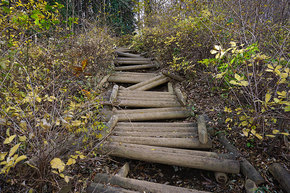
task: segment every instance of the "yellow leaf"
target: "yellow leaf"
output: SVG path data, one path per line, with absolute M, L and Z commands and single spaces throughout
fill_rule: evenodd
M 63 178 L 64 178 L 64 174 L 62 173 L 60 173 L 59 176 Z
M 25 142 L 27 138 L 25 137 L 27 136 L 19 136 L 19 141 L 24 142 Z
M 4 160 L 6 156 L 8 153 L 9 152 L 4 152 L 2 153 L 1 151 L 0 156 L 0 161 Z
M 67 184 L 69 181 L 69 176 L 65 176 L 64 179 Z
M 79 155 L 80 160 L 81 159 L 83 159 L 87 156 L 81 155 Z
M 155 151 L 155 149 L 152 149 L 150 150 Z
M 65 168 L 65 165 L 61 159 L 59 158 L 54 158 L 50 163 L 52 168 L 54 169 L 58 169 L 60 171 L 58 172 L 62 172 Z
M 14 146 L 10 149 L 9 156 L 10 157 L 14 155 L 14 154 L 18 149 L 20 145 L 20 143 L 18 143 L 18 144 Z
M 69 159 L 66 164 L 67 165 L 72 165 L 76 163 L 76 160 L 72 158 L 69 158 Z
M 275 134 L 279 134 L 281 132 L 278 130 L 273 130 L 272 133 Z
M 262 140 L 263 138 L 260 134 L 256 133 L 255 135 L 258 139 Z
M 274 102 L 277 103 L 279 103 L 281 100 L 277 98 L 274 98 Z
M 271 94 L 267 93 L 265 96 L 265 102 L 268 103 L 269 102 L 271 98 Z
M 211 50 L 210 52 L 211 54 L 215 54 L 219 52 L 216 50 Z
M 23 155 L 19 157 L 15 160 L 14 165 L 14 166 L 19 162 L 28 158 L 27 157 L 26 155 Z
M 81 125 L 81 121 L 79 120 L 74 120 L 76 121 L 72 121 L 72 126 L 80 126 Z
M 10 134 L 10 131 L 9 127 L 6 131 L 6 134 L 9 138 Z
M 228 121 L 232 122 L 232 119 L 231 118 L 227 118 L 225 121 L 225 123 L 230 122 Z
M 247 126 L 248 124 L 248 122 L 246 121 L 244 121 L 240 124 L 243 126 Z
M 269 64 L 266 66 L 270 69 L 274 69 L 274 67 L 270 64 Z
M 282 135 L 289 136 L 289 133 L 283 132 L 281 132 Z
M 13 135 L 9 137 L 4 140 L 3 144 L 7 144 L 11 143 L 16 136 L 17 135 Z
M 279 98 L 286 98 L 286 93 L 287 95 L 286 91 L 282 91 L 282 92 L 277 91 L 277 93 L 279 96 Z
M 240 84 L 235 81 L 236 80 L 232 80 L 228 83 L 235 85 L 239 85 Z
M 240 82 L 241 86 L 248 86 L 249 85 L 248 81 L 242 81 Z
M 242 77 L 237 74 L 235 74 L 235 78 L 240 82 L 242 79 L 243 81 L 243 77 Z
M 273 138 L 276 136 L 274 135 L 269 135 L 271 134 L 265 136 Z
M 52 170 L 52 173 L 58 174 L 58 172 L 56 170 Z
M 247 138 L 248 136 L 249 129 L 245 129 L 244 128 L 243 133 Z

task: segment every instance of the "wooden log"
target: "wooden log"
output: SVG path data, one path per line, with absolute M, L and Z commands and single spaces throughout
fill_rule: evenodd
M 87 187 L 86 192 L 89 193 L 99 193 L 103 192 L 108 193 L 140 193 L 139 191 L 135 191 L 127 190 L 122 188 L 116 187 L 106 186 L 102 184 L 98 183 L 92 183 Z
M 116 60 L 119 61 L 149 61 L 153 60 L 150 58 L 138 57 L 140 58 L 135 58 L 121 57 L 117 57 Z
M 119 87 L 118 85 L 114 85 L 110 98 L 110 102 L 113 103 L 117 100 L 117 96 Z
M 240 169 L 239 162 L 234 160 L 224 159 L 219 159 L 211 157 L 199 156 L 186 154 L 182 154 L 166 152 L 155 151 L 158 147 L 149 146 L 151 149 L 145 148 L 141 149 L 139 148 L 135 148 L 131 146 L 127 146 L 127 144 L 121 143 L 114 143 L 114 146 L 110 147 L 112 143 L 108 143 L 103 146 L 110 149 L 105 149 L 110 151 L 110 155 L 120 157 L 131 159 L 139 160 L 170 165 L 174 165 L 179 166 L 192 168 L 201 169 L 212 171 L 228 173 L 239 173 Z M 140 145 L 134 144 L 135 147 Z M 181 149 L 175 149 L 178 151 Z
M 114 131 L 113 135 L 122 136 L 141 137 L 155 137 L 172 138 L 196 138 L 197 136 L 197 134 L 196 133 L 186 132 L 171 132 L 173 131 L 167 132 L 164 131 L 160 132 L 156 132 L 158 131 L 152 132 L 145 132 L 137 131 L 139 132 L 129 131 Z
M 277 163 L 274 163 L 270 165 L 269 170 L 274 177 L 279 183 L 282 187 L 287 193 L 290 193 L 290 172 L 283 168 L 281 164 Z
M 144 61 L 140 60 L 132 61 L 127 61 L 123 60 L 125 61 L 116 61 L 117 64 L 124 65 L 138 65 L 147 64 L 151 64 L 151 61 Z
M 146 69 L 151 68 L 155 68 L 159 67 L 155 64 L 146 64 L 142 65 L 135 65 L 127 66 L 115 67 L 116 72 L 117 71 L 132 70 Z
M 122 90 L 121 89 L 120 94 L 124 94 L 137 95 L 137 96 L 140 95 L 144 95 L 142 96 L 149 95 L 147 96 L 154 95 L 158 95 L 162 96 L 167 95 L 174 96 L 176 95 L 168 92 L 152 91 L 142 91 L 132 90 L 126 89 L 128 90 Z
M 154 81 L 143 86 L 136 89 L 136 90 L 145 91 L 153 88 L 168 82 L 169 80 L 169 78 L 165 77 L 164 78 Z
M 183 79 L 182 77 L 169 72 L 169 71 L 164 70 L 163 69 L 162 74 L 169 77 L 173 79 L 181 82 L 184 81 L 184 77 Z
M 126 177 L 128 175 L 129 171 L 129 164 L 130 163 L 126 162 L 119 171 L 116 175 L 122 177 Z
M 174 94 L 174 91 L 173 86 L 171 82 L 168 82 L 168 92 Z
M 106 183 L 110 183 L 111 185 L 115 185 L 119 186 L 123 188 L 134 190 L 141 192 L 162 193 L 190 193 L 188 192 L 197 193 L 204 193 L 206 192 L 183 188 L 179 187 L 162 184 L 133 179 L 121 177 L 119 176 L 110 176 L 106 174 L 96 174 L 94 180 L 99 182 Z
M 115 49 L 117 50 L 116 51 L 126 52 L 130 52 L 133 51 L 129 48 L 120 47 Z
M 208 149 L 212 147 L 212 143 L 210 141 L 206 144 L 201 144 L 197 138 L 163 138 L 143 137 L 135 137 L 117 136 L 112 136 L 111 135 L 110 140 L 114 142 L 120 142 L 145 145 L 159 146 L 163 147 L 182 148 L 202 149 Z
M 206 144 L 208 141 L 208 135 L 206 126 L 205 119 L 204 115 L 201 115 L 197 117 L 198 129 L 199 140 L 202 144 Z
M 114 129 L 118 122 L 118 116 L 114 115 L 112 115 L 109 120 L 106 124 L 106 128 L 101 131 L 102 139 L 100 140 L 102 140 L 108 137 L 108 135 L 110 135 L 113 129 Z
M 164 95 L 156 93 L 149 91 L 144 91 L 147 92 L 143 94 L 141 93 L 134 93 L 130 92 L 126 93 L 122 92 L 124 90 L 120 90 L 119 94 L 117 95 L 120 97 L 135 97 L 142 98 L 140 97 L 151 98 L 157 98 L 155 99 L 164 98 L 172 98 L 177 99 L 175 95 L 164 93 Z
M 227 174 L 220 172 L 215 172 L 215 178 L 217 182 L 221 184 L 225 184 L 228 180 L 228 178 Z
M 115 51 L 115 53 L 119 56 L 133 58 L 140 58 L 141 56 L 136 54 L 124 53 L 125 52 Z
M 125 127 L 129 126 L 134 127 L 166 127 L 196 127 L 196 123 L 188 122 L 118 122 L 118 125 L 116 126 L 120 127 L 125 126 Z
M 174 87 L 174 91 L 177 96 L 178 99 L 180 103 L 184 106 L 186 106 L 186 98 L 179 88 L 177 88 L 179 87 L 175 85 Z
M 126 96 L 122 96 L 118 95 L 118 100 L 134 100 L 149 101 L 160 101 L 173 102 L 177 102 L 177 100 L 175 96 L 165 96 L 161 99 L 162 98 L 155 96 L 157 97 L 151 97 L 139 96 L 141 95 L 137 96 L 132 96 L 128 95 Z
M 133 149 L 133 151 L 141 151 L 148 152 L 150 153 L 154 148 L 154 152 L 162 154 L 170 153 L 168 154 L 174 154 L 177 156 L 181 156 L 186 155 L 195 156 L 208 157 L 220 159 L 226 159 L 235 160 L 235 156 L 234 158 L 231 154 L 220 154 L 213 152 L 204 151 L 194 150 L 183 149 L 173 148 L 163 147 L 144 145 L 136 144 L 122 143 L 122 144 L 115 142 L 112 142 L 108 143 L 104 146 L 107 151 L 112 151 L 116 146 L 120 146 L 120 145 L 130 149 Z
M 150 83 L 161 79 L 165 77 L 163 75 L 159 75 L 159 76 L 154 77 L 143 82 L 141 82 L 137 84 L 133 85 L 129 87 L 126 88 L 129 90 L 134 90 Z
M 110 76 L 111 75 L 106 75 L 106 77 L 105 75 L 97 86 L 98 89 L 103 87 L 103 86 L 107 81 Z
M 115 72 L 111 75 L 126 76 L 157 76 L 157 73 L 140 72 Z
M 240 161 L 241 167 L 241 171 L 243 175 L 252 180 L 258 185 L 264 183 L 265 181 L 264 179 L 259 173 L 252 165 L 249 161 L 244 158 L 243 157 L 241 163 Z M 235 146 L 232 145 L 222 133 L 219 133 L 218 136 L 219 140 L 225 148 L 235 156 L 237 157 L 241 156 L 241 155 Z
M 247 179 L 245 183 L 245 188 L 247 193 L 256 193 L 258 188 L 257 187 L 255 183 L 256 182 L 251 181 L 253 180 Z
M 126 113 L 118 114 L 117 114 L 119 118 L 120 121 L 144 121 L 157 120 L 176 119 L 180 119 L 189 117 L 191 115 L 186 111 L 174 111 L 170 112 L 163 112 L 145 113 L 127 114 Z
M 145 81 L 156 76 L 156 74 L 152 73 L 126 73 L 122 72 L 120 73 L 115 73 L 111 75 L 108 79 L 109 82 L 128 83 L 137 83 Z
M 194 133 L 192 134 L 197 135 L 197 128 L 195 127 L 131 127 L 127 126 L 127 127 L 117 125 L 115 128 L 115 131 L 126 132 L 149 132 L 153 133 L 164 132 L 171 132 L 176 133 L 176 132 L 180 133 L 187 132 Z
M 177 107 L 182 106 L 176 101 L 163 101 L 159 100 L 143 101 L 138 99 L 136 100 L 129 99 L 131 100 L 120 100 L 120 101 L 115 103 L 114 105 L 126 107 L 148 107 L 146 108 L 155 107 L 159 108 L 166 107 Z
M 174 112 L 185 111 L 189 113 L 186 108 L 178 107 L 168 107 L 166 108 L 155 108 L 139 109 L 134 109 L 118 110 L 114 111 L 114 113 L 119 114 L 129 114 L 144 113 L 142 114 L 146 113 L 150 113 L 167 112 Z

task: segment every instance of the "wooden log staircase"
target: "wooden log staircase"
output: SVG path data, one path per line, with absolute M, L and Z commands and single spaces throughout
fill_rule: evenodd
M 115 72 L 108 79 L 109 82 L 115 84 L 111 93 L 110 99 L 106 103 L 113 107 L 111 119 L 107 121 L 106 140 L 102 147 L 102 152 L 112 156 L 163 164 L 179 166 L 211 171 L 223 177 L 228 173 L 236 174 L 240 172 L 240 166 L 238 161 L 232 156 L 228 154 L 220 154 L 209 151 L 212 147 L 212 143 L 207 131 L 204 117 L 202 115 L 197 118 L 197 123 L 186 121 L 191 115 L 190 109 L 186 108 L 186 100 L 182 92 L 175 83 L 182 78 L 167 72 L 159 73 L 152 71 L 159 67 L 158 63 L 150 58 L 146 58 L 141 55 L 131 53 L 131 49 L 121 48 L 116 50 L 117 57 L 115 61 Z M 177 187 L 127 178 L 126 175 L 120 176 L 112 176 L 104 174 L 98 174 L 87 190 L 89 192 L 184 192 L 203 192 L 201 191 Z M 166 85 L 167 89 L 165 91 L 156 90 L 162 85 Z

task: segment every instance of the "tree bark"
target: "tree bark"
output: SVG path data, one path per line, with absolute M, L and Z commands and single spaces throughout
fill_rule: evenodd
M 280 184 L 284 190 L 288 193 L 290 193 L 290 172 L 283 168 L 281 164 L 277 163 L 272 163 L 274 164 L 270 165 L 269 169 L 271 173 L 274 177 Z

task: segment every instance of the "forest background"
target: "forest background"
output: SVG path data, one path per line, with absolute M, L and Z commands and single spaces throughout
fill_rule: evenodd
M 0 103 L 1 107 L 0 116 L 0 191 L 15 192 L 50 192 L 59 190 L 67 183 L 73 184 L 74 191 L 81 191 L 86 185 L 87 180 L 99 163 L 106 160 L 104 156 L 97 154 L 97 150 L 102 143 L 100 131 L 106 127 L 102 122 L 101 106 L 103 88 L 98 86 L 103 76 L 110 72 L 116 46 L 130 46 L 138 52 L 145 52 L 161 61 L 163 67 L 186 77 L 185 88 L 190 95 L 190 85 L 195 81 L 202 81 L 210 88 L 212 95 L 218 95 L 224 102 L 223 110 L 212 109 L 222 122 L 215 126 L 221 131 L 242 136 L 248 148 L 260 143 L 288 145 L 290 104 L 289 96 L 289 2 L 285 0 L 159 0 L 61 0 L 55 1 L 35 0 L 1 0 L 0 5 Z

